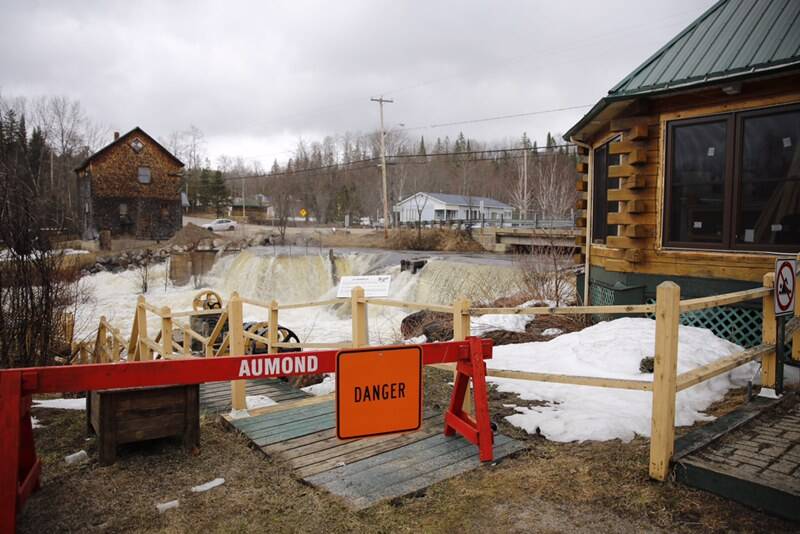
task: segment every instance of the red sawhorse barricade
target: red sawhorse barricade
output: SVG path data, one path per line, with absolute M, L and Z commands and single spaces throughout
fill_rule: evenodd
M 190 384 L 252 378 L 266 378 L 311 373 L 335 373 L 337 351 L 327 351 L 166 360 L 0 370 L 0 533 L 14 532 L 17 513 L 40 484 L 41 463 L 36 455 L 30 416 L 32 394 L 49 393 L 82 392 L 105 389 Z M 469 340 L 421 345 L 424 365 L 456 363 L 455 385 L 449 409 L 445 415 L 445 435 L 457 433 L 479 447 L 480 461 L 492 461 L 493 438 L 489 416 L 484 360 L 492 357 L 492 341 L 469 337 Z M 462 406 L 470 378 L 473 382 L 475 402 L 475 418 L 462 411 Z

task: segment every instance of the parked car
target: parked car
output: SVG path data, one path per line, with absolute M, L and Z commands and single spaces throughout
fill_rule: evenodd
M 203 223 L 202 227 L 213 231 L 233 231 L 238 228 L 238 224 L 236 221 L 229 219 L 216 219 L 210 223 L 204 224 Z

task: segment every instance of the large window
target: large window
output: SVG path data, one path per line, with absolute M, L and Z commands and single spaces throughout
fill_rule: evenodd
M 618 136 L 594 151 L 593 173 L 594 177 L 592 212 L 592 226 L 591 230 L 592 242 L 596 244 L 605 244 L 607 236 L 617 236 L 617 225 L 608 225 L 608 214 L 619 212 L 619 201 L 608 202 L 608 189 L 619 189 L 619 178 L 608 178 L 609 166 L 620 164 L 620 156 L 616 154 L 609 154 L 609 148 L 610 144 L 619 140 Z
M 705 248 L 793 251 L 800 249 L 800 107 L 794 106 L 671 122 L 668 126 L 664 223 L 666 245 Z

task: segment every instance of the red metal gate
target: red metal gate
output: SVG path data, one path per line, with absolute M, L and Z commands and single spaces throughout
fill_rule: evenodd
M 335 373 L 337 350 L 292 353 L 169 360 L 14 369 L 0 371 L 0 532 L 14 532 L 16 515 L 32 492 L 40 487 L 41 462 L 36 455 L 30 416 L 32 394 L 76 392 L 118 388 L 195 384 L 207 382 L 298 375 L 313 369 L 318 373 Z M 492 341 L 474 338 L 468 340 L 421 345 L 424 365 L 458 363 L 452 402 L 445 416 L 445 434 L 457 432 L 479 447 L 481 461 L 491 461 L 493 436 L 489 418 L 484 359 L 491 358 Z M 475 419 L 462 410 L 462 403 L 470 378 L 475 391 Z M 253 369 L 261 370 L 254 376 Z

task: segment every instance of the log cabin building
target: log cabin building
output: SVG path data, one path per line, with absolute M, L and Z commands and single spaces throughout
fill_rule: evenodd
M 697 297 L 760 286 L 764 274 L 773 270 L 776 257 L 795 256 L 800 250 L 800 2 L 792 0 L 720 0 L 609 91 L 565 136 L 579 145 L 578 209 L 583 210 L 579 223 L 586 231 L 578 240 L 585 274 L 579 280 L 579 293 L 592 304 L 640 303 L 654 298 L 656 285 L 669 278 L 680 285 L 682 297 Z M 756 309 L 721 310 L 725 317 L 704 317 L 687 323 L 738 331 L 737 335 L 723 336 L 747 345 L 758 340 Z
M 76 169 L 81 211 L 81 232 L 86 240 L 96 238 L 100 230 L 110 230 L 113 236 L 126 235 L 140 239 L 168 239 L 182 227 L 181 187 L 183 163 L 163 146 L 140 128 L 136 128 L 121 136 L 116 132 L 112 142 L 91 156 Z

